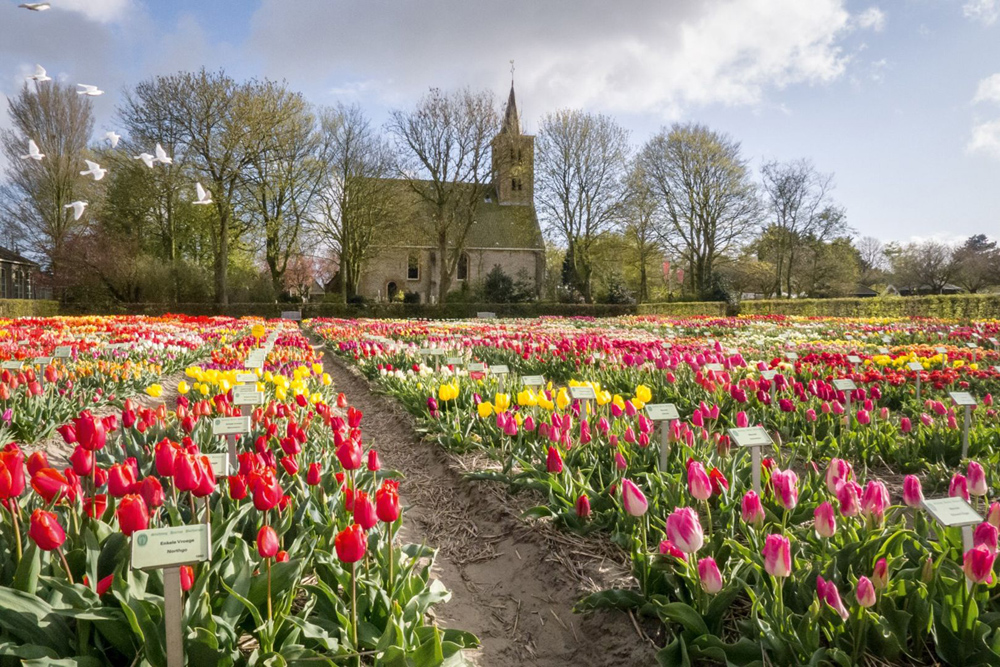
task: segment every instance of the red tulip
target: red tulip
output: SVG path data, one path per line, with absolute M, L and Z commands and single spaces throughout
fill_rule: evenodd
M 395 488 L 391 485 L 383 484 L 383 486 L 376 491 L 376 513 L 379 519 L 386 523 L 391 523 L 397 520 L 401 512 L 399 496 Z
M 159 480 L 153 476 L 146 476 L 139 485 L 139 492 L 149 509 L 157 508 L 163 505 L 165 498 L 163 488 Z
M 175 469 L 175 461 L 177 457 L 179 448 L 178 444 L 165 439 L 156 444 L 154 454 L 154 460 L 157 474 L 162 477 L 173 477 Z
M 137 481 L 133 470 L 131 467 L 121 464 L 116 464 L 111 467 L 108 477 L 108 491 L 110 495 L 116 498 L 120 498 L 131 492 L 132 487 Z
M 24 468 L 24 456 L 20 449 L 15 446 L 10 446 L 0 453 L 0 502 L 18 497 L 23 493 L 25 485 Z
M 37 508 L 31 515 L 28 535 L 41 550 L 50 551 L 57 549 L 65 542 L 66 535 L 55 514 Z
M 192 491 L 198 488 L 201 482 L 202 469 L 196 457 L 186 452 L 178 452 L 175 460 L 174 473 L 174 484 L 179 492 Z
M 102 420 L 93 416 L 89 411 L 84 411 L 78 417 L 73 419 L 76 436 L 76 440 L 85 448 L 92 451 L 96 451 L 101 449 L 105 446 L 106 438 L 106 429 Z
M 27 458 L 27 467 L 29 476 L 34 476 L 37 472 L 43 468 L 51 467 L 49 464 L 46 454 L 42 451 L 35 451 Z M 2 453 L 0 453 L 0 460 L 2 460 Z
M 352 429 L 359 428 L 363 413 L 352 406 L 347 408 L 347 416 L 348 426 Z
M 198 487 L 193 490 L 193 495 L 199 498 L 203 498 L 212 494 L 216 489 L 216 480 L 213 468 L 207 456 L 203 455 L 197 458 L 197 462 L 200 469 L 200 478 Z
M 242 475 L 231 475 L 227 478 L 230 498 L 234 500 L 241 500 L 247 497 L 247 485 L 245 479 Z
M 287 551 L 283 550 L 279 550 L 275 556 L 275 561 L 279 563 L 285 562 L 289 562 L 289 555 Z
M 74 472 L 79 476 L 86 477 L 90 476 L 95 462 L 94 452 L 86 449 L 79 445 L 77 445 L 70 457 L 69 460 Z
M 83 503 L 85 512 L 90 518 L 99 519 L 104 515 L 108 505 L 107 494 L 97 494 L 96 496 L 84 498 Z
M 274 557 L 280 547 L 278 536 L 276 532 L 272 527 L 265 525 L 259 531 L 257 537 L 257 546 L 260 557 L 266 559 Z
M 335 547 L 338 558 L 343 562 L 348 563 L 354 563 L 362 559 L 366 553 L 367 541 L 367 536 L 359 524 L 352 524 L 337 534 L 335 538 Z
M 99 597 L 104 595 L 111 587 L 113 583 L 115 575 L 111 574 L 98 581 L 96 588 L 96 592 Z
M 339 408 L 347 408 L 348 404 L 345 393 L 339 393 L 336 400 L 336 403 Z
M 252 485 L 253 501 L 255 508 L 261 511 L 272 509 L 280 503 L 284 491 L 270 472 L 263 475 L 258 475 Z
M 306 481 L 309 486 L 316 486 L 320 484 L 322 471 L 321 467 L 319 463 L 314 462 L 309 465 Z
M 67 444 L 72 444 L 77 442 L 76 430 L 72 424 L 65 424 L 56 428 L 56 431 L 59 433 Z
M 279 460 L 286 473 L 292 476 L 297 475 L 299 471 L 299 466 L 294 456 L 286 456 Z
M 180 576 L 181 588 L 183 592 L 187 592 L 192 588 L 194 581 L 194 571 L 192 566 L 188 565 L 184 565 L 180 567 Z
M 346 470 L 355 470 L 361 467 L 363 453 L 361 447 L 353 441 L 346 441 L 336 449 L 336 455 L 342 466 Z
M 32 477 L 31 482 L 32 489 L 42 497 L 47 503 L 51 503 L 56 498 L 68 497 L 72 499 L 74 495 L 73 489 L 67 481 L 66 477 L 53 468 L 42 468 L 37 474 Z
M 353 514 L 354 521 L 362 527 L 366 532 L 377 524 L 378 519 L 374 505 L 369 498 L 367 493 L 361 490 L 355 492 Z
M 368 451 L 367 462 L 367 467 L 369 471 L 375 472 L 380 470 L 381 466 L 378 453 L 376 450 L 372 449 Z
M 547 461 L 547 469 L 549 473 L 561 473 L 563 470 L 563 462 L 558 450 L 554 447 L 550 446 L 548 450 Z
M 123 497 L 116 513 L 121 531 L 124 535 L 129 536 L 139 530 L 144 530 L 148 528 L 149 522 L 149 512 L 145 502 L 141 496 L 136 494 L 129 494 Z
M 581 494 L 578 498 L 575 504 L 576 515 L 582 519 L 588 519 L 591 515 L 591 508 L 589 500 L 586 494 Z

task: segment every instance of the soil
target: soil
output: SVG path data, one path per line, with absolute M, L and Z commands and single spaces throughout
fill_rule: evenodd
M 350 404 L 364 412 L 363 427 L 365 440 L 378 450 L 383 467 L 404 471 L 400 487 L 405 516 L 401 539 L 413 543 L 425 543 L 439 549 L 433 572 L 453 594 L 450 601 L 436 608 L 437 620 L 443 627 L 455 627 L 474 633 L 482 642 L 481 650 L 468 652 L 468 659 L 476 665 L 495 667 L 530 665 L 549 667 L 573 665 L 630 667 L 655 665 L 656 642 L 662 644 L 659 623 L 645 623 L 622 611 L 575 615 L 571 608 L 582 596 L 606 588 L 631 585 L 624 555 L 604 536 L 583 538 L 560 531 L 547 522 L 528 522 L 520 518 L 524 509 L 541 503 L 541 497 L 511 496 L 499 483 L 469 481 L 463 473 L 488 467 L 473 455 L 455 455 L 417 436 L 412 418 L 391 398 L 375 393 L 366 378 L 328 352 L 323 359 L 337 389 L 347 395 Z

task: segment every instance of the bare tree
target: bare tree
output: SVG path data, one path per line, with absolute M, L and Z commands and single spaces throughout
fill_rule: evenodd
M 579 110 L 561 110 L 543 117 L 537 142 L 538 158 L 535 170 L 539 204 L 543 219 L 567 243 L 567 255 L 572 282 L 588 303 L 593 301 L 591 280 L 593 271 L 592 253 L 594 245 L 621 217 L 627 191 L 625 180 L 630 149 L 628 132 L 608 116 L 585 113 Z
M 882 278 L 888 266 L 885 244 L 876 238 L 869 236 L 865 236 L 856 241 L 855 246 L 858 252 L 860 268 L 860 279 L 862 283 L 869 286 Z
M 953 260 L 953 250 L 945 244 L 930 240 L 919 243 L 911 243 L 901 247 L 892 246 L 888 248 L 893 275 L 899 286 L 908 288 L 911 294 L 922 292 L 939 294 L 954 276 L 956 264 Z
M 263 82 L 255 113 L 263 116 L 270 131 L 256 143 L 256 149 L 250 152 L 247 166 L 243 171 L 242 185 L 246 192 L 245 209 L 262 231 L 263 255 L 276 294 L 285 288 L 283 277 L 290 259 L 298 246 L 304 223 L 326 180 L 324 163 L 320 148 L 320 137 L 315 131 L 315 120 L 301 94 L 288 91 L 284 84 Z
M 400 209 L 407 205 L 399 196 L 398 182 L 389 179 L 395 168 L 395 157 L 391 147 L 374 129 L 359 106 L 340 106 L 322 111 L 320 118 L 326 179 L 314 216 L 314 230 L 336 251 L 339 261 L 341 298 L 345 301 L 357 294 L 362 270 L 379 250 L 378 238 L 385 236 L 400 220 Z
M 1000 277 L 1000 252 L 995 241 L 991 241 L 983 234 L 977 234 L 968 238 L 963 245 L 956 249 L 954 253 L 955 271 L 955 279 L 961 287 L 971 293 L 976 293 L 997 282 Z
M 400 173 L 421 202 L 432 209 L 431 235 L 434 239 L 439 260 L 438 299 L 443 302 L 450 288 L 452 278 L 465 248 L 467 235 L 475 221 L 477 209 L 491 185 L 490 142 L 499 129 L 499 116 L 493 95 L 489 91 L 476 92 L 466 89 L 447 94 L 439 89 L 432 89 L 412 110 L 393 110 L 387 127 L 397 142 Z
M 803 238 L 810 237 L 824 242 L 823 219 L 819 216 L 828 202 L 828 193 L 832 187 L 833 175 L 819 174 L 806 159 L 784 163 L 772 161 L 764 164 L 761 171 L 764 202 L 768 214 L 772 259 L 775 269 L 775 293 L 780 296 L 782 292 L 790 298 L 793 294 L 792 277 L 797 253 Z
M 649 300 L 648 271 L 650 263 L 661 255 L 656 222 L 657 202 L 650 189 L 641 164 L 633 163 L 627 178 L 627 194 L 623 211 L 623 229 L 626 242 L 634 252 L 639 274 L 639 287 L 637 300 L 640 304 Z
M 693 290 L 701 297 L 710 296 L 716 260 L 735 248 L 758 225 L 760 204 L 747 162 L 742 157 L 739 143 L 725 135 L 696 124 L 676 124 L 668 130 L 663 129 L 646 143 L 639 157 L 651 189 L 659 204 L 663 221 L 660 230 L 660 236 L 665 245 L 686 261 Z
M 73 87 L 54 81 L 39 84 L 32 91 L 26 83 L 16 97 L 10 99 L 8 111 L 13 128 L 2 131 L 0 142 L 6 162 L 6 182 L 0 200 L 3 215 L 15 228 L 16 234 L 30 245 L 32 250 L 45 258 L 56 283 L 60 285 L 62 266 L 68 254 L 68 245 L 74 233 L 86 224 L 87 218 L 76 221 L 72 211 L 63 207 L 76 199 L 90 200 L 99 188 L 78 173 L 84 168 L 83 158 L 90 157 L 86 146 L 94 126 L 92 107 L 88 97 L 77 95 Z M 28 151 L 28 140 L 34 141 L 44 156 L 41 160 L 21 159 Z

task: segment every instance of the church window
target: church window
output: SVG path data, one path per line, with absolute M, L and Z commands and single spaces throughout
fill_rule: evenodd
M 408 255 L 407 272 L 407 279 L 413 281 L 419 280 L 419 260 L 416 253 L 412 253 Z
M 518 181 L 516 178 L 512 178 L 511 181 L 511 190 L 514 191 L 518 190 Z
M 463 253 L 459 259 L 457 269 L 457 280 L 462 281 L 468 280 L 469 264 L 469 258 L 467 253 Z
M 510 157 L 511 161 L 514 161 L 515 157 L 515 151 L 514 147 L 511 147 L 510 150 Z

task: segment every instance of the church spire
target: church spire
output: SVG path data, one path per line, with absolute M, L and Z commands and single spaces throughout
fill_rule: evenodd
M 516 104 L 513 79 L 514 67 L 512 59 L 511 64 L 511 86 L 504 117 L 501 133 L 517 135 L 521 135 L 521 129 L 519 115 Z

